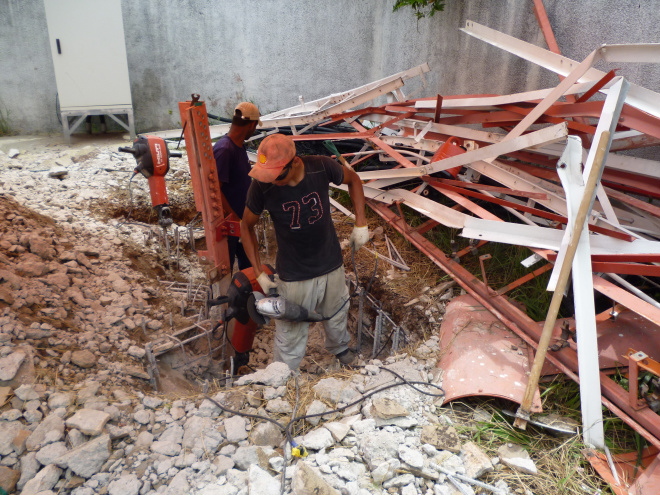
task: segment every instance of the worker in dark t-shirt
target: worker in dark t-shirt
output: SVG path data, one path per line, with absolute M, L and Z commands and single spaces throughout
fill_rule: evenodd
M 252 179 L 248 175 L 251 169 L 244 145 L 245 140 L 252 136 L 260 122 L 260 114 L 258 108 L 250 102 L 241 102 L 235 109 L 229 132 L 218 140 L 213 147 L 213 151 L 222 192 L 226 200 L 223 206 L 227 214 L 232 212 L 241 220 L 245 207 L 245 199 Z M 228 246 L 231 270 L 237 257 L 239 270 L 251 267 L 250 262 L 238 237 L 228 236 Z
M 257 154 L 257 161 L 250 174 L 254 179 L 249 189 L 241 226 L 241 238 L 260 285 L 266 293 L 272 288 L 276 288 L 281 296 L 292 302 L 319 313 L 330 319 L 323 321 L 326 349 L 337 357 L 345 366 L 354 362 L 355 354 L 347 347 L 350 340 L 347 330 L 349 292 L 345 280 L 342 254 L 330 213 L 329 184 L 346 184 L 355 209 L 355 226 L 351 235 L 351 247 L 356 251 L 366 243 L 369 237 L 364 209 L 365 203 L 362 183 L 354 170 L 342 166 L 332 159 L 324 156 L 297 156 L 294 142 L 290 137 L 276 133 L 263 140 Z M 309 323 L 277 320 L 274 347 L 274 361 L 284 362 L 293 370 L 298 368 L 306 350 Z M 254 228 L 263 210 L 268 210 L 274 224 L 278 248 L 276 266 L 279 279 L 272 280 L 258 268 L 262 267 Z

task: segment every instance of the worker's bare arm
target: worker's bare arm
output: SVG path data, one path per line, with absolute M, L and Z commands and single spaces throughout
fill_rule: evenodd
M 255 277 L 259 276 L 261 272 L 261 264 L 258 244 L 254 228 L 259 219 L 259 216 L 253 213 L 250 209 L 246 207 L 241 222 L 241 240 L 246 254 L 254 269 Z
M 366 225 L 365 206 L 365 198 L 362 183 L 358 175 L 351 169 L 344 167 L 344 177 L 343 184 L 348 185 L 348 190 L 353 206 L 356 220 L 354 225 L 362 227 Z

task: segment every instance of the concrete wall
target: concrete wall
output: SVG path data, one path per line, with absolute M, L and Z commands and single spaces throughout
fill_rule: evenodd
M 426 87 L 418 96 L 473 93 L 508 93 L 557 85 L 557 76 L 458 31 L 469 19 L 543 47 L 545 44 L 533 14 L 532 0 L 449 0 L 446 11 L 418 22 L 410 8 L 392 13 L 393 0 L 245 0 L 237 1 L 187 0 L 122 0 L 123 15 L 133 102 L 138 132 L 178 127 L 179 115 L 177 102 L 189 98 L 191 93 L 201 94 L 211 112 L 227 116 L 239 100 L 253 100 L 265 113 L 297 104 L 299 94 L 309 100 L 354 87 L 428 61 L 431 68 Z M 0 0 L 0 110 L 9 111 L 10 125 L 19 132 L 60 131 L 55 109 L 56 86 L 48 41 L 43 0 Z M 602 43 L 660 42 L 660 2 L 656 0 L 545 0 L 545 4 L 562 53 L 579 61 Z M 660 92 L 660 66 L 631 64 L 620 72 L 633 82 Z

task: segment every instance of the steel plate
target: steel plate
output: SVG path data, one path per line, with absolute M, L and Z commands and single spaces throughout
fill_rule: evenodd
M 446 401 L 472 396 L 492 396 L 506 399 L 520 404 L 524 394 L 530 367 L 530 358 L 527 345 L 470 295 L 462 295 L 449 302 L 441 328 L 440 337 L 440 354 L 438 366 L 444 370 L 443 387 L 446 393 Z M 540 396 L 537 388 L 533 401 L 532 412 L 542 412 Z

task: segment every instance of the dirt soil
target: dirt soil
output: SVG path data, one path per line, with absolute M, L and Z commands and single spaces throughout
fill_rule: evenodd
M 428 309 L 420 306 L 408 307 L 403 306 L 425 289 L 447 278 L 441 270 L 373 214 L 369 218 L 370 232 L 376 231 L 369 248 L 387 256 L 385 236 L 392 240 L 412 268 L 410 272 L 403 271 L 380 259 L 376 262 L 376 257 L 363 249 L 356 254 L 354 267 L 349 248 L 344 250 L 346 273 L 354 274 L 356 269 L 362 287 L 369 285 L 370 294 L 377 303 L 402 329 L 401 347 L 415 343 L 426 338 L 432 333 L 431 326 L 440 320 L 429 321 Z M 127 191 L 119 189 L 108 197 L 90 202 L 89 209 L 104 220 L 126 218 L 129 213 L 132 220 L 156 225 L 157 218 L 148 202 L 135 200 L 131 210 Z M 319 373 L 336 370 L 337 362 L 325 349 L 322 324 L 310 324 L 307 355 L 301 364 L 301 370 L 313 373 Z M 187 281 L 185 276 L 169 269 L 166 259 L 146 255 L 137 247 L 124 247 L 124 254 L 130 266 L 155 282 L 159 279 L 172 278 Z M 180 224 L 190 220 L 195 216 L 194 198 L 188 184 L 182 184 L 169 189 L 169 196 L 175 221 Z M 250 367 L 256 369 L 266 366 L 272 359 L 272 348 L 274 336 L 274 322 L 258 330 L 249 362 Z M 263 220 L 258 227 L 259 232 L 266 232 L 267 243 L 261 234 L 262 260 L 275 266 L 276 244 L 272 223 Z M 372 335 L 376 317 L 376 309 L 365 302 L 364 322 L 363 355 L 371 358 L 373 344 Z M 355 348 L 358 316 L 358 300 L 353 296 L 349 316 L 350 347 Z M 335 212 L 334 219 L 340 241 L 348 239 L 353 226 L 342 213 Z M 187 242 L 181 242 L 182 255 L 195 264 L 197 258 Z M 388 356 L 392 345 L 384 340 L 378 348 L 384 347 L 380 357 Z M 201 239 L 195 239 L 199 249 Z M 179 308 L 169 308 L 175 314 Z

